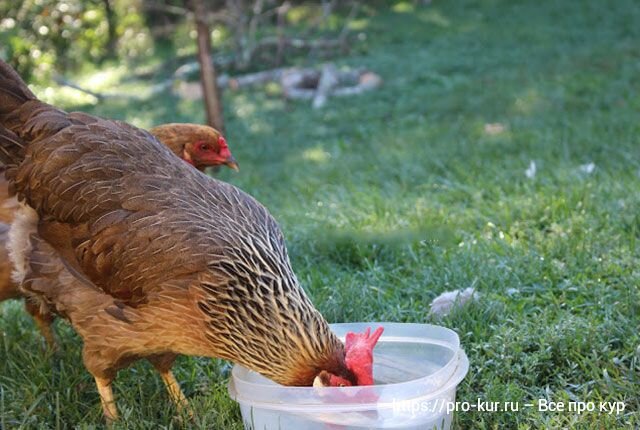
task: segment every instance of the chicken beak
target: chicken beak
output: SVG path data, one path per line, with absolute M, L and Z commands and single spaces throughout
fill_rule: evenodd
M 313 383 L 313 387 L 318 388 L 325 387 L 329 387 L 331 386 L 330 381 L 330 374 L 326 371 L 323 370 L 315 377 Z
M 314 388 L 319 388 L 328 387 L 319 375 L 314 378 L 313 385 Z
M 230 168 L 236 171 L 239 171 L 239 166 L 237 162 L 233 156 L 231 155 L 225 160 L 224 164 Z

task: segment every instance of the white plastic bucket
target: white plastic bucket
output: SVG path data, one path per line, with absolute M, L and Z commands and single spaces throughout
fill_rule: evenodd
M 240 405 L 245 428 L 253 430 L 289 430 L 388 429 L 450 429 L 457 386 L 467 374 L 469 363 L 465 354 L 460 347 L 458 335 L 452 330 L 434 325 L 390 323 L 349 323 L 331 325 L 332 330 L 342 339 L 348 331 L 362 332 L 369 327 L 374 329 L 382 325 L 385 330 L 374 350 L 374 378 L 377 384 L 372 386 L 332 388 L 290 387 L 279 385 L 239 365 L 234 366 L 228 392 Z

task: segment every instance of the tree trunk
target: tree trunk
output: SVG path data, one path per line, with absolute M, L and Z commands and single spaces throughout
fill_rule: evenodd
M 211 46 L 209 25 L 206 19 L 206 9 L 203 0 L 192 0 L 197 32 L 198 56 L 203 94 L 207 117 L 207 123 L 224 134 L 224 124 L 222 112 L 222 107 L 215 70 L 211 56 Z
M 116 45 L 117 41 L 116 32 L 116 19 L 115 14 L 111 5 L 111 0 L 103 0 L 103 5 L 104 5 L 107 24 L 108 36 L 106 48 L 106 53 L 105 58 L 116 58 Z

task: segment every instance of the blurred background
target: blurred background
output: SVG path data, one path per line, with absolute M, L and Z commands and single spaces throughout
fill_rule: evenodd
M 278 1 L 27 0 L 0 2 L 0 57 L 15 66 L 41 98 L 60 107 L 120 119 L 145 128 L 168 122 L 220 122 L 241 171 L 222 169 L 215 175 L 242 188 L 263 202 L 282 225 L 296 274 L 328 321 L 396 321 L 437 323 L 457 330 L 471 361 L 471 371 L 458 391 L 460 401 L 530 401 L 534 399 L 624 401 L 628 409 L 621 415 L 541 413 L 535 408 L 509 413 L 458 413 L 457 428 L 618 428 L 639 426 L 640 316 L 639 270 L 640 206 L 640 9 L 636 1 L 467 0 L 447 1 Z M 80 341 L 64 323 L 57 322 L 64 358 L 52 361 L 41 360 L 40 337 L 18 302 L 0 304 L 0 428 L 40 428 L 101 422 L 98 397 L 80 363 Z M 223 363 L 184 356 L 174 369 L 204 428 L 241 428 L 238 409 L 227 397 Z M 117 397 L 127 428 L 152 428 L 174 416 L 160 381 L 143 362 L 118 378 Z M 470 287 L 480 294 L 465 307 L 442 317 L 429 313 L 429 304 L 440 293 Z M 203 98 L 200 63 L 214 66 L 204 77 L 217 83 L 217 93 Z
M 161 2 L 149 0 L 127 1 L 122 0 L 70 1 L 29 0 L 22 2 L 4 2 L 0 5 L 2 38 L 2 57 L 13 63 L 24 76 L 46 81 L 55 72 L 87 72 L 114 61 L 132 68 L 147 66 L 147 73 L 158 72 L 162 65 L 168 69 L 170 64 L 150 64 L 152 59 L 178 62 L 188 60 L 196 51 L 195 9 L 200 8 L 198 18 L 204 20 L 210 26 L 211 40 L 218 53 L 216 62 L 228 70 L 248 70 L 281 63 L 290 56 L 290 45 L 295 37 L 300 41 L 299 50 L 310 49 L 314 43 L 321 44 L 320 38 L 337 31 L 350 31 L 339 26 L 345 22 L 340 16 L 351 9 L 363 7 L 357 2 L 336 0 L 321 2 L 258 0 L 254 1 L 220 1 L 206 0 Z M 276 38 L 282 36 L 284 46 L 277 46 Z M 356 18 L 357 12 L 352 10 L 350 18 Z
M 197 76 L 198 69 L 193 64 L 198 54 L 203 55 L 197 43 L 199 33 L 205 32 L 209 51 L 213 45 L 212 63 L 223 77 L 221 84 L 226 86 L 228 76 L 286 66 L 312 64 L 362 49 L 366 34 L 356 30 L 365 28 L 366 17 L 374 13 L 373 5 L 353 0 L 316 2 L 263 0 L 247 1 L 177 0 L 173 2 L 104 0 L 96 1 L 72 0 L 68 1 L 28 0 L 24 2 L 3 2 L 0 6 L 0 56 L 15 66 L 19 73 L 34 84 L 44 85 L 53 82 L 99 98 L 125 94 L 133 85 L 132 81 L 147 81 L 168 78 L 187 80 Z M 81 95 L 66 91 L 69 103 L 82 101 Z M 116 82 L 121 82 L 120 91 L 105 91 Z M 183 86 L 182 94 L 194 98 L 189 86 Z M 71 81 L 68 77 L 77 77 L 79 82 Z M 56 93 L 47 87 L 49 95 Z

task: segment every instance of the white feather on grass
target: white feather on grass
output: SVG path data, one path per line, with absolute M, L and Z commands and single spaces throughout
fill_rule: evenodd
M 535 178 L 537 171 L 537 167 L 535 161 L 531 160 L 529 166 L 525 171 L 525 176 L 530 179 L 531 179 Z
M 584 164 L 579 167 L 580 171 L 586 174 L 590 174 L 594 172 L 596 166 L 595 163 L 591 162 L 591 163 Z
M 447 315 L 456 308 L 462 307 L 471 301 L 477 300 L 479 298 L 479 294 L 473 287 L 469 287 L 463 290 L 457 290 L 445 292 L 441 294 L 432 301 L 430 305 L 430 315 L 441 317 Z

